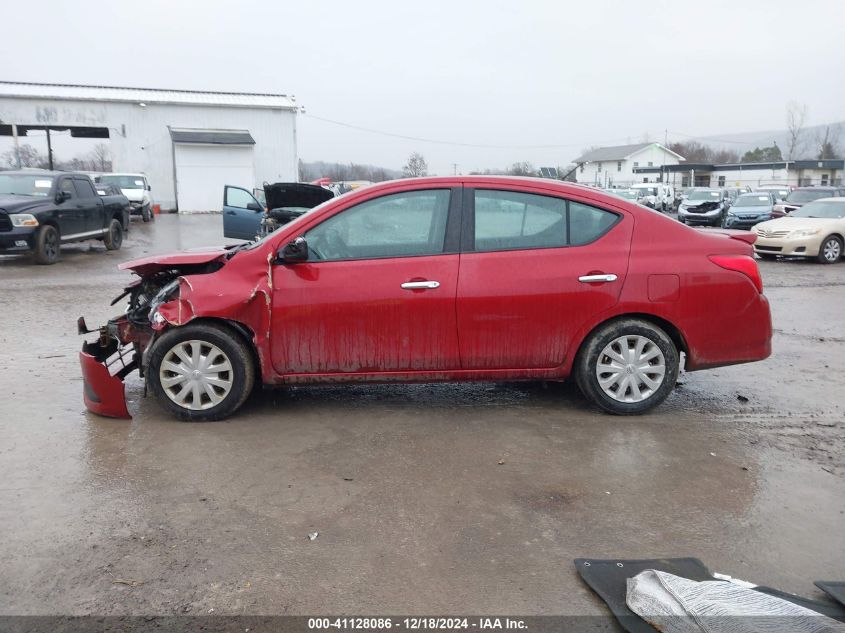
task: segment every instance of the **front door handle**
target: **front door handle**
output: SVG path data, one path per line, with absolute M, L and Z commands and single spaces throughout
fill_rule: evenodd
M 612 282 L 617 280 L 617 274 L 594 274 L 592 275 L 587 275 L 578 277 L 579 282 L 586 283 L 599 283 Z
M 418 289 L 437 289 L 440 285 L 438 281 L 414 281 L 412 282 L 401 283 L 401 289 L 413 290 Z

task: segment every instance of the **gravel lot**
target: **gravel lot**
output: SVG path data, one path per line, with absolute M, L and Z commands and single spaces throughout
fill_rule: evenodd
M 683 375 L 680 387 L 656 413 L 636 418 L 614 418 L 590 409 L 573 386 L 536 383 L 296 388 L 260 394 L 228 423 L 184 424 L 165 416 L 134 374 L 126 384 L 133 421 L 103 419 L 84 411 L 74 322 L 81 313 L 95 326 L 112 315 L 108 304 L 130 276 L 115 269 L 119 262 L 147 254 L 221 242 L 221 216 L 162 216 L 150 226 L 135 222 L 120 252 L 106 252 L 101 244 L 68 246 L 59 265 L 40 267 L 23 258 L 0 257 L 0 309 L 3 313 L 0 427 L 0 614 L 191 614 L 456 613 L 479 614 L 606 614 L 605 606 L 578 580 L 571 561 L 576 557 L 628 558 L 697 556 L 714 570 L 815 598 L 814 579 L 842 579 L 845 558 L 845 382 L 841 360 L 845 347 L 845 263 L 829 266 L 797 261 L 760 263 L 776 326 L 773 356 L 766 362 Z

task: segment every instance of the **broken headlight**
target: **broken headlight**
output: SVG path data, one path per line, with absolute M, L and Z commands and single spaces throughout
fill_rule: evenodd
M 168 283 L 157 292 L 150 302 L 149 316 L 151 323 L 157 323 L 156 318 L 158 314 L 158 307 L 169 300 L 175 295 L 179 288 L 179 279 L 177 278 Z

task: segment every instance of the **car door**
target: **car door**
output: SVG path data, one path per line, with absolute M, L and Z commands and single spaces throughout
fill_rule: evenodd
M 479 188 L 466 190 L 467 222 L 464 227 L 457 300 L 457 315 L 462 369 L 501 369 L 552 368 L 562 364 L 576 333 L 594 316 L 612 307 L 617 301 L 626 276 L 633 220 L 630 216 L 572 199 L 567 200 L 552 193 L 541 195 L 529 190 Z
M 97 194 L 90 180 L 86 178 L 74 177 L 74 183 L 79 199 L 86 233 L 93 234 L 104 229 L 105 224 L 104 217 L 104 208 L 102 200 Z
M 240 187 L 226 185 L 224 189 L 223 222 L 224 226 L 224 237 L 245 240 L 254 240 L 259 232 L 261 221 L 264 216 L 264 208 L 249 191 Z
M 280 374 L 310 375 L 367 374 L 383 375 L 455 370 L 460 367 L 455 309 L 455 300 L 459 261 L 457 233 L 460 228 L 460 192 L 446 187 L 398 192 L 374 197 L 345 208 L 303 232 L 310 253 L 306 262 L 274 265 L 273 272 L 271 343 L 273 365 Z
M 84 210 L 85 206 L 75 187 L 71 176 L 60 177 L 56 189 L 57 193 L 62 193 L 66 198 L 56 206 L 61 239 L 75 239 L 83 235 L 86 231 Z

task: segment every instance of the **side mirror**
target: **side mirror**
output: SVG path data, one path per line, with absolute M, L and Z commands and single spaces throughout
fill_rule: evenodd
M 300 236 L 289 242 L 277 252 L 278 259 L 286 263 L 293 263 L 307 261 L 309 253 L 307 243 L 304 237 Z
M 57 205 L 62 203 L 71 197 L 69 192 L 60 191 L 55 194 L 55 201 Z
M 151 186 L 148 184 L 146 187 L 147 192 L 148 191 L 151 191 Z
M 260 205 L 254 202 L 249 202 L 246 208 L 253 211 L 258 212 L 263 212 L 264 210 Z

